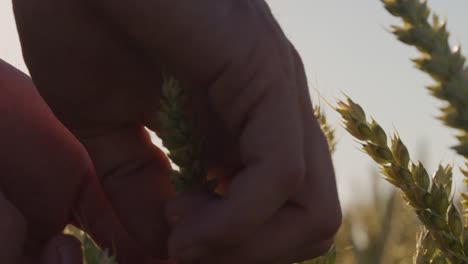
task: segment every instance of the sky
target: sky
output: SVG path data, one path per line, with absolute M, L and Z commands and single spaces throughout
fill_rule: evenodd
M 332 104 L 343 97 L 342 93 L 349 95 L 358 103 L 389 132 L 397 131 L 408 147 L 413 158 L 423 160 L 429 172 L 433 172 L 440 162 L 462 166 L 462 160 L 449 148 L 456 143 L 454 131 L 445 127 L 435 118 L 439 113 L 440 102 L 429 95 L 424 87 L 433 83 L 428 77 L 415 69 L 409 59 L 418 55 L 415 49 L 399 43 L 388 31 L 390 25 L 401 23 L 386 12 L 379 0 L 358 0 L 354 1 L 336 0 L 317 1 L 307 0 L 267 0 L 283 30 L 299 51 L 305 64 L 311 92 L 314 102 L 319 102 L 319 94 Z M 331 124 L 337 128 L 338 145 L 334 158 L 335 169 L 339 184 L 340 197 L 345 209 L 351 202 L 364 202 L 371 196 L 369 191 L 372 187 L 375 167 L 368 157 L 359 150 L 359 144 L 354 140 L 341 128 L 338 117 L 322 100 L 321 104 L 326 110 Z M 3 0 L 0 4 L 0 58 L 26 72 L 12 14 L 11 1 Z M 468 47 L 468 17 L 465 12 L 468 8 L 468 0 L 429 0 L 429 4 L 442 18 L 448 18 L 448 27 L 452 34 L 452 44 L 463 43 Z M 461 187 L 461 183 L 457 181 L 457 187 Z

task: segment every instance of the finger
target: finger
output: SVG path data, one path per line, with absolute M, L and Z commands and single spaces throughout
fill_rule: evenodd
M 97 178 L 91 178 L 85 185 L 78 201 L 74 215 L 74 224 L 81 228 L 91 235 L 101 248 L 108 250 L 110 255 L 116 256 L 117 262 L 121 264 L 143 263 L 152 264 L 157 263 L 139 244 L 137 240 L 129 234 L 127 227 L 121 223 L 103 190 Z
M 342 214 L 338 193 L 335 174 L 327 142 L 314 114 L 308 87 L 304 66 L 300 57 L 296 49 L 290 44 L 291 50 L 294 57 L 296 73 L 296 79 L 300 93 L 300 103 L 302 118 L 304 126 L 304 152 L 306 167 L 305 178 L 302 186 L 289 200 L 309 210 L 312 214 L 316 214 L 315 218 L 323 233 L 316 233 L 315 236 L 326 238 L 330 233 L 334 234 L 338 229 L 341 224 Z
M 58 235 L 51 240 L 47 245 L 44 250 L 42 257 L 42 264 L 83 264 L 82 256 L 81 245 L 79 241 L 75 238 L 71 236 L 67 235 Z
M 276 264 L 288 264 L 293 263 L 300 262 L 313 259 L 324 255 L 330 250 L 334 240 L 328 240 L 318 244 L 316 243 L 308 244 L 299 249 L 295 250 L 295 254 L 290 254 L 280 259 L 275 262 L 270 262 Z
M 166 208 L 166 218 L 168 221 L 168 223 L 174 227 L 181 222 L 192 216 L 212 199 L 211 195 L 205 192 L 201 191 L 188 191 L 190 192 L 183 193 L 173 200 L 169 202 Z
M 26 237 L 26 222 L 24 218 L 20 212 L 7 200 L 0 191 L 0 263 L 19 263 L 22 253 L 22 251 Z
M 84 148 L 72 134 L 58 121 L 36 90 L 32 82 L 28 77 L 5 62 L 0 60 L 0 121 L 0 129 L 1 133 L 0 140 L 0 170 L 2 174 L 0 178 L 0 184 L 6 197 L 19 209 L 26 219 L 28 228 L 28 243 L 33 241 L 38 245 L 42 244 L 52 236 L 60 232 L 68 220 L 71 207 L 74 200 L 78 195 L 80 184 L 92 171 L 92 165 Z M 27 246 L 31 248 L 35 246 Z
M 170 165 L 164 153 L 153 145 L 148 135 L 142 127 L 131 126 L 122 128 L 117 128 L 95 137 L 84 137 L 83 141 L 93 160 L 107 198 L 114 212 L 125 231 L 147 252 L 162 258 L 167 256 L 167 240 L 169 228 L 164 216 L 165 205 L 168 199 L 174 196 L 174 191 L 170 183 L 169 176 Z M 90 199 L 87 206 L 94 207 Z M 88 199 L 93 197 L 91 192 Z M 111 211 L 106 208 L 106 212 Z
M 247 259 L 244 255 L 243 259 L 240 255 L 233 255 L 229 253 L 226 255 L 219 255 L 215 257 L 202 260 L 198 263 L 210 264 L 221 263 L 227 263 L 225 264 L 234 263 L 257 264 L 268 264 L 272 263 L 277 264 L 285 264 L 298 263 L 316 258 L 321 256 L 325 254 L 331 247 L 333 240 L 329 240 L 324 242 L 307 244 L 302 247 L 291 252 L 284 256 L 277 259 L 274 259 L 270 256 L 261 260 L 253 258 L 250 254 Z M 270 259 L 266 262 L 265 259 Z M 254 259 L 253 261 L 250 259 Z
M 326 240 L 321 236 L 315 235 L 323 233 L 322 227 L 318 221 L 303 208 L 292 206 L 285 206 L 267 223 L 258 232 L 254 234 L 240 246 L 234 249 L 212 253 L 202 258 L 201 263 L 220 263 L 230 264 L 241 263 L 264 264 L 280 262 L 287 260 L 304 258 L 302 260 L 317 256 L 323 253 L 327 248 L 324 249 L 325 242 L 331 240 L 333 233 Z

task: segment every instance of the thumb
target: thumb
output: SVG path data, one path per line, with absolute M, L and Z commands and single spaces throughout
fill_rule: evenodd
M 189 218 L 198 212 L 206 204 L 213 199 L 212 195 L 206 192 L 198 190 L 192 190 L 181 194 L 177 197 L 171 201 L 167 203 L 165 212 L 166 218 L 168 223 L 174 227 L 182 220 Z
M 81 245 L 79 241 L 75 238 L 73 236 L 60 234 L 55 237 L 51 240 L 49 242 L 44 250 L 41 263 L 46 264 L 82 264 L 82 254 Z
M 4 196 L 2 192 L 0 192 L 0 263 L 16 263 L 21 257 L 22 251 L 24 244 L 26 236 L 26 223 L 24 218 L 17 208 L 12 205 Z

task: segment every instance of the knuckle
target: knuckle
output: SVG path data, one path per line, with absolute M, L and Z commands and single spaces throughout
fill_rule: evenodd
M 290 58 L 289 43 L 275 20 L 268 15 L 261 14 L 265 12 L 251 1 L 235 1 L 229 12 L 231 20 L 225 23 L 225 34 L 220 34 L 219 45 L 225 47 L 227 51 L 218 61 L 208 75 L 206 80 L 210 85 L 209 93 L 215 98 L 215 106 L 224 109 L 248 108 L 253 106 L 259 99 L 272 92 L 272 87 L 286 87 L 292 77 L 290 69 L 286 69 L 280 65 L 286 65 Z M 277 82 L 282 82 L 287 85 L 277 85 Z M 242 42 L 232 40 L 242 38 Z M 242 98 L 242 100 L 232 100 L 237 98 Z M 255 89 L 250 88 L 255 85 Z

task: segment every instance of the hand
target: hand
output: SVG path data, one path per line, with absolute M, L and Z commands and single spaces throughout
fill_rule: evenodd
M 167 180 L 167 163 L 160 151 L 151 144 L 143 126 L 149 123 L 158 107 L 163 70 L 171 73 L 190 88 L 191 105 L 189 112 L 203 135 L 208 139 L 203 157 L 211 169 L 231 178 L 227 198 L 217 199 L 197 193 L 199 210 L 192 210 L 196 200 L 181 197 L 168 207 L 168 219 L 179 219 L 170 237 L 169 253 L 183 261 L 200 261 L 204 263 L 246 263 L 287 263 L 315 256 L 326 250 L 341 221 L 341 216 L 333 170 L 325 140 L 314 118 L 302 62 L 272 16 L 264 1 L 256 0 L 247 1 L 219 0 L 194 1 L 136 0 L 131 3 L 123 0 L 69 1 L 61 2 L 49 0 L 34 3 L 22 0 L 14 0 L 14 7 L 25 59 L 34 81 L 43 96 L 59 118 L 82 142 L 90 154 L 113 208 L 128 232 L 142 245 L 162 254 L 167 234 L 162 215 L 165 201 L 174 194 Z M 157 132 L 158 126 L 152 123 Z
M 82 184 L 94 173 L 89 157 L 82 146 L 64 126 L 59 123 L 38 93 L 31 81 L 28 77 L 0 59 L 0 121 L 0 161 L 0 190 L 7 198 L 21 213 L 28 228 L 25 248 L 28 254 L 33 255 L 41 251 L 46 242 L 61 232 L 68 221 L 72 207 Z
M 0 241 L 11 241 L 8 246 L 19 250 L 5 251 L 1 248 L 5 243 L 0 242 L 0 263 L 11 263 L 2 261 L 3 256 L 17 257 L 21 253 L 27 256 L 40 256 L 51 247 L 47 244 L 56 245 L 69 242 L 69 238 L 64 239 L 59 235 L 72 216 L 76 216 L 76 220 L 92 230 L 95 238 L 107 248 L 117 250 L 120 263 L 152 263 L 156 261 L 143 251 L 118 220 L 102 190 L 87 152 L 79 142 L 56 118 L 38 93 L 30 78 L 0 59 L 0 129 L 1 133 L 0 142 L 0 169 L 2 173 L 0 179 L 0 190 L 16 208 L 14 208 L 5 202 L 8 213 L 1 213 L 0 226 L 2 237 Z M 27 227 L 27 234 L 23 234 Z
M 21 263 L 74 264 L 82 263 L 80 243 L 71 237 L 60 234 L 68 220 L 74 198 L 78 195 L 81 184 L 92 171 L 92 166 L 84 149 L 79 143 L 55 118 L 39 95 L 28 77 L 0 59 L 0 121 L 0 161 L 0 231 L 0 263 L 11 264 Z
M 276 172 L 283 166 L 292 166 L 287 163 L 288 152 L 276 149 L 284 144 L 290 144 L 286 139 L 278 140 L 279 147 L 273 143 L 265 148 L 264 153 L 273 153 L 279 150 L 279 156 L 274 159 L 255 176 L 246 174 L 244 182 L 238 181 L 237 191 L 233 187 L 238 177 L 242 177 L 241 163 L 239 158 L 233 158 L 231 153 L 237 151 L 228 149 L 220 156 L 228 160 L 222 160 L 219 165 L 211 167 L 211 172 L 222 178 L 232 178 L 226 199 L 218 199 L 206 193 L 200 192 L 190 192 L 180 196 L 168 206 L 167 218 L 176 220 L 170 223 L 175 228 L 171 236 L 171 247 L 173 254 L 186 263 L 201 263 L 205 264 L 226 263 L 244 263 L 259 264 L 264 263 L 287 264 L 307 260 L 322 255 L 331 247 L 334 235 L 341 222 L 341 211 L 337 197 L 335 179 L 326 141 L 314 117 L 309 99 L 303 65 L 298 54 L 291 45 L 291 50 L 299 93 L 298 103 L 301 109 L 301 123 L 304 127 L 304 152 L 305 170 L 301 184 L 294 189 L 272 189 L 272 179 L 267 177 L 281 177 Z M 282 194 L 287 197 L 275 212 L 271 214 L 265 222 L 254 227 L 250 221 L 254 217 L 258 217 L 266 205 L 274 206 L 275 199 Z M 245 191 L 252 185 L 265 195 L 271 201 L 255 201 L 256 195 L 254 188 L 249 196 Z M 250 145 L 273 132 L 259 128 L 256 135 L 252 135 Z M 224 207 L 237 202 L 234 197 L 245 203 L 226 208 L 222 215 L 218 213 Z M 189 250 L 179 251 L 184 245 Z M 211 135 L 210 139 L 217 138 L 216 135 Z M 212 156 L 217 155 L 214 149 Z M 233 160 L 240 162 L 236 165 Z
M 46 246 L 40 254 L 36 256 L 28 256 L 22 251 L 25 244 L 27 227 L 26 221 L 21 213 L 0 193 L 0 263 L 9 264 L 35 264 L 39 263 L 48 264 L 82 264 L 82 255 L 80 242 L 71 236 L 65 235 L 57 235 L 47 242 Z

